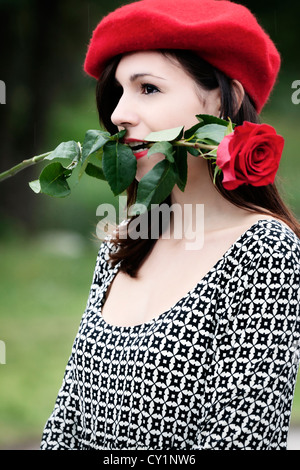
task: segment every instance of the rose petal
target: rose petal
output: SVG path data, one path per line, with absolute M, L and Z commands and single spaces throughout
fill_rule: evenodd
M 242 184 L 251 184 L 254 186 L 259 186 L 273 183 L 277 172 L 284 144 L 284 138 L 278 135 L 273 127 L 267 124 L 257 124 L 246 121 L 241 126 L 237 126 L 232 134 L 226 136 L 220 144 L 217 153 L 217 165 L 223 170 L 223 186 L 227 189 L 234 189 Z

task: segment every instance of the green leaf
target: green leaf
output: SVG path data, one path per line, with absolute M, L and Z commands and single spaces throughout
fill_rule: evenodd
M 101 180 L 106 180 L 102 168 L 99 167 L 91 163 L 88 163 L 87 167 L 85 169 L 86 174 L 90 176 L 94 177 Z
M 176 178 L 176 183 L 180 190 L 183 192 L 185 188 L 187 180 L 187 148 L 177 146 L 176 149 L 174 157 L 175 158 Z
M 167 159 L 171 162 L 174 162 L 174 158 L 173 156 L 174 150 L 172 144 L 168 142 L 156 142 L 149 150 L 147 155 L 148 157 L 156 153 L 161 153 L 165 155 Z
M 66 179 L 71 175 L 72 171 L 63 167 L 60 162 L 55 162 L 46 166 L 41 173 L 39 178 L 40 186 L 40 191 L 45 194 L 52 196 L 59 197 L 64 197 L 70 194 L 70 189 Z
M 235 124 L 234 125 L 229 117 L 229 122 L 227 127 L 227 131 L 226 131 L 225 135 L 227 135 L 231 134 L 234 130 Z
M 189 129 L 185 131 L 184 135 L 184 139 L 190 139 L 201 126 L 203 126 L 203 122 L 200 122 Z
M 117 141 L 121 140 L 125 135 L 127 131 L 125 130 L 127 129 L 124 129 L 115 134 L 110 137 L 110 140 Z
M 85 135 L 84 141 L 82 147 L 82 163 L 86 162 L 85 161 L 89 156 L 97 151 L 104 146 L 106 142 L 110 140 L 110 135 L 109 133 L 105 131 L 93 130 L 88 130 Z
M 174 169 L 174 165 L 166 159 L 164 159 L 156 164 L 147 174 L 142 177 L 138 185 L 136 202 L 137 206 L 141 205 L 145 205 L 149 211 L 151 204 L 160 204 L 171 192 L 177 180 L 177 175 Z
M 217 155 L 217 148 L 216 148 L 212 150 L 211 150 L 204 155 L 207 157 L 213 157 L 213 159 L 216 159 Z
M 41 190 L 40 182 L 39 180 L 35 180 L 33 181 L 32 181 L 28 183 L 30 187 L 34 192 L 38 194 L 39 192 L 40 194 Z
M 78 161 L 80 158 L 80 148 L 77 142 L 73 141 L 69 141 L 67 142 L 63 142 L 56 147 L 44 160 L 65 159 L 72 161 Z
M 173 141 L 182 137 L 184 127 L 182 126 L 180 127 L 175 128 L 154 132 L 151 133 L 143 140 L 151 142 L 168 141 L 168 142 Z
M 225 135 L 227 128 L 222 125 L 216 124 L 208 124 L 206 125 L 201 127 L 196 131 L 195 136 L 196 139 L 206 143 L 216 142 L 218 144 L 222 141 Z
M 218 124 L 227 127 L 228 123 L 228 121 L 211 115 L 203 114 L 199 114 L 201 115 L 196 115 L 196 117 L 200 122 L 202 126 L 209 124 Z
M 192 147 L 190 147 L 189 146 L 188 151 L 192 156 L 198 157 L 201 152 L 199 152 L 201 151 L 197 149 Z
M 105 177 L 109 184 L 115 196 L 123 192 L 132 182 L 136 174 L 136 169 L 137 165 L 136 158 L 133 154 L 132 150 L 126 145 L 116 142 L 111 141 L 106 143 L 103 149 L 102 167 Z
M 216 164 L 215 166 L 213 179 L 213 183 L 216 184 L 216 178 L 219 173 L 221 173 L 221 168 L 219 168 Z

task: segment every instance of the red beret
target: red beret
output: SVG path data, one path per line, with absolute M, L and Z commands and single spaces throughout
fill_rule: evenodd
M 196 51 L 202 58 L 223 72 L 229 77 L 240 81 L 251 98 L 259 113 L 267 100 L 274 85 L 280 66 L 280 56 L 273 42 L 267 34 L 261 27 L 251 12 L 244 6 L 225 0 L 142 0 L 121 7 L 104 17 L 94 31 L 88 49 L 84 65 L 84 70 L 93 77 L 99 79 L 107 61 L 118 54 L 135 51 L 165 49 L 183 49 Z

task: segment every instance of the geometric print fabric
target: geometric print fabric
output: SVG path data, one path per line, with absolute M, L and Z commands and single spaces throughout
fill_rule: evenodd
M 109 251 L 117 248 L 107 239 L 101 244 L 86 309 L 82 318 L 53 411 L 46 424 L 40 449 L 178 449 L 253 450 L 286 449 L 288 431 L 299 360 L 300 328 L 300 241 L 288 227 L 276 220 L 260 220 L 241 236 L 198 283 L 168 311 L 142 325 L 127 327 L 112 326 L 102 318 L 101 310 L 107 290 L 118 271 L 120 264 L 112 268 L 108 262 Z

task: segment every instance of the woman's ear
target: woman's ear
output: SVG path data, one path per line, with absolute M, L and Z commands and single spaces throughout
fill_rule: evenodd
M 235 108 L 235 113 L 236 115 L 239 110 L 241 105 L 244 98 L 245 92 L 243 85 L 237 80 L 235 79 L 231 81 L 232 90 L 233 90 L 235 98 L 235 104 L 236 110 Z

